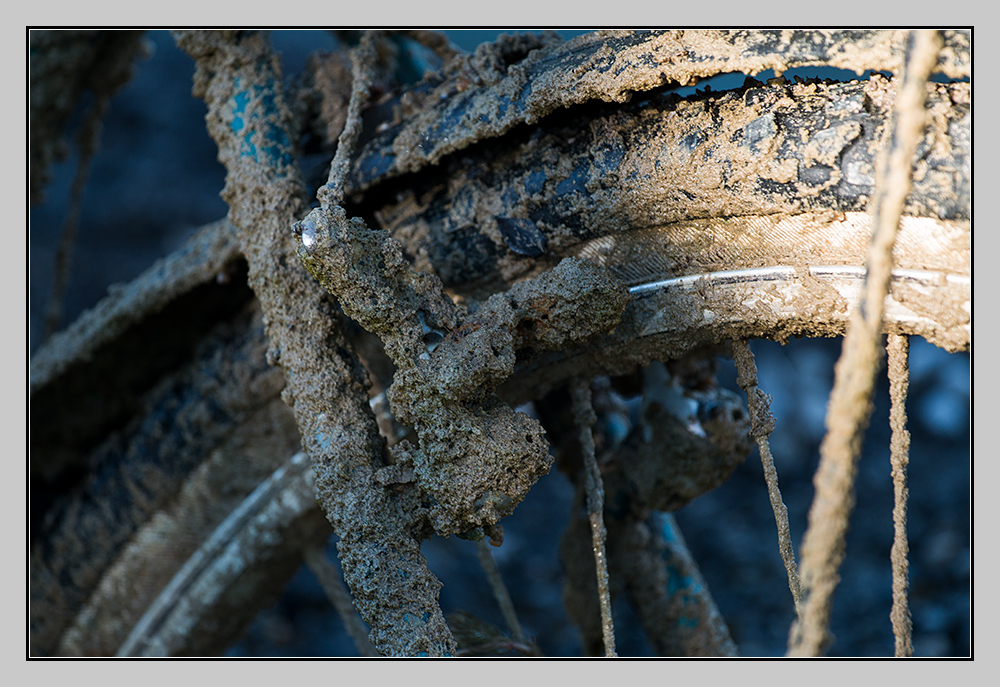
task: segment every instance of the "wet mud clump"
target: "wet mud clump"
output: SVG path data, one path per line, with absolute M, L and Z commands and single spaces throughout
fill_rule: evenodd
M 457 534 L 479 540 L 486 533 L 498 544 L 501 535 L 495 523 L 511 513 L 541 475 L 548 473 L 552 461 L 540 422 L 514 410 L 493 393 L 513 371 L 519 349 L 527 354 L 582 342 L 616 327 L 629 299 L 625 287 L 606 269 L 575 257 L 563 261 L 551 271 L 490 297 L 473 315 L 450 300 L 437 276 L 411 270 L 398 242 L 383 230 L 372 231 L 359 219 L 349 219 L 339 206 L 330 212 L 318 207 L 293 228 L 300 239 L 299 258 L 322 285 L 339 299 L 346 313 L 382 340 L 397 369 L 388 397 L 396 419 L 415 428 L 420 447 L 404 441 L 392 449 L 394 480 L 406 480 L 412 475 L 433 530 L 442 535 Z

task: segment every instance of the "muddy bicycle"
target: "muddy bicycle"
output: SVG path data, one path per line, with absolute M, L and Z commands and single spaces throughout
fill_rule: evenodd
M 382 229 L 418 273 L 434 273 L 441 286 L 411 277 L 415 306 L 393 303 L 374 326 L 378 339 L 343 318 L 330 298 L 318 291 L 288 246 L 323 240 L 323 223 L 305 219 L 309 192 L 297 181 L 291 142 L 331 149 L 338 133 L 329 112 L 345 112 L 351 88 L 343 53 L 316 66 L 292 114 L 283 108 L 274 72 L 221 77 L 219 65 L 199 67 L 201 93 L 229 106 L 213 114 L 218 138 L 234 137 L 227 202 L 246 214 L 209 228 L 54 340 L 32 362 L 32 418 L 47 417 L 45 433 L 32 428 L 32 483 L 57 494 L 42 502 L 33 544 L 33 640 L 40 653 L 211 653 L 221 651 L 306 557 L 320 570 L 324 562 L 314 554 L 330 531 L 312 497 L 308 462 L 293 458 L 301 441 L 314 461 L 355 599 L 382 653 L 454 653 L 458 650 L 438 607 L 436 579 L 419 561 L 420 541 L 432 532 L 501 541 L 500 523 L 553 461 L 546 441 L 557 447 L 559 468 L 582 484 L 582 446 L 564 386 L 571 379 L 608 378 L 591 389 L 598 413 L 592 435 L 603 460 L 609 564 L 614 595 L 677 621 L 666 558 L 674 528 L 653 511 L 674 510 L 732 473 L 749 448 L 750 418 L 734 399 L 717 387 L 709 361 L 728 341 L 842 334 L 857 294 L 863 288 L 877 154 L 893 119 L 896 84 L 877 74 L 862 82 L 748 81 L 739 89 L 673 97 L 666 84 L 772 65 L 843 64 L 840 50 L 846 43 L 861 51 L 852 67 L 903 73 L 905 33 L 830 35 L 612 33 L 575 39 L 508 38 L 472 57 L 453 58 L 449 46 L 422 36 L 449 64 L 436 76 L 387 96 L 366 109 L 357 153 L 342 188 L 347 214 Z M 948 350 L 970 346 L 969 84 L 949 83 L 928 88 L 931 113 L 896 242 L 885 327 L 891 334 L 916 335 Z M 492 457 L 516 440 L 545 448 L 496 462 L 524 475 L 489 478 L 469 497 L 451 484 L 492 475 L 490 465 L 447 472 L 449 450 L 430 451 L 416 411 L 384 408 L 402 363 L 385 354 L 409 328 L 421 347 L 405 353 L 445 370 L 436 378 L 445 401 L 456 398 L 508 419 L 495 421 L 486 432 L 518 431 L 491 446 Z M 603 638 L 586 527 L 568 529 L 562 550 L 586 651 L 600 652 Z M 732 652 L 709 596 L 697 598 L 705 623 L 692 634 L 639 619 L 658 653 Z M 967 37 L 946 33 L 936 67 L 955 79 L 969 72 Z M 272 64 L 273 57 L 244 58 L 259 37 L 231 34 L 231 61 Z M 483 429 L 473 421 L 437 432 L 439 446 Z M 435 361 L 497 348 L 453 374 Z M 545 438 L 520 414 L 499 410 L 533 401 Z M 384 242 L 374 254 L 361 234 L 356 259 L 398 257 Z M 274 226 L 266 248 L 236 227 Z M 331 515 L 330 500 L 363 510 Z M 278 367 L 306 382 L 289 387 Z M 201 60 L 225 49 L 192 48 Z M 212 91 L 227 81 L 237 90 L 220 95 Z M 668 362 L 635 375 L 649 361 Z

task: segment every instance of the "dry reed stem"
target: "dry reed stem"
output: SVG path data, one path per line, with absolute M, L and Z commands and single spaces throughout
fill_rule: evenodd
M 787 507 L 783 502 L 778 482 L 778 476 L 769 447 L 768 436 L 774 429 L 774 419 L 769 409 L 770 397 L 758 388 L 757 371 L 754 356 L 746 340 L 732 342 L 733 354 L 738 373 L 737 383 L 747 395 L 751 424 L 751 435 L 757 442 L 769 496 L 776 522 L 779 551 L 787 572 L 789 586 L 794 602 L 797 615 L 801 615 L 802 589 L 791 539 Z
M 518 618 L 510 595 L 504 582 L 486 539 L 477 542 L 477 557 L 487 577 L 495 598 L 508 626 L 513 640 L 519 644 L 526 645 L 527 640 Z
M 910 435 L 906 427 L 907 420 L 905 407 L 909 380 L 908 356 L 909 352 L 909 337 L 890 333 L 887 346 L 891 404 L 890 413 L 890 423 L 892 434 L 890 445 L 894 498 L 893 520 L 894 524 L 894 540 L 891 551 L 891 558 L 893 573 L 893 603 L 890 615 L 895 639 L 895 656 L 912 656 L 912 625 L 908 602 L 908 544 L 906 527 L 908 495 L 907 476 L 909 457 Z
M 346 632 L 354 642 L 361 656 L 366 657 L 378 657 L 378 653 L 368 637 L 368 631 L 355 608 L 350 594 L 335 568 L 327 558 L 322 547 L 307 547 L 303 552 L 306 564 L 316 577 L 343 622 Z
M 575 422 L 579 429 L 584 466 L 588 517 L 591 528 L 601 614 L 602 631 L 606 657 L 616 657 L 616 651 L 608 571 L 606 543 L 607 532 L 603 518 L 604 498 L 603 482 L 595 455 L 595 446 L 591 429 L 596 422 L 596 415 L 593 409 L 589 382 L 575 377 L 570 387 Z
M 873 203 L 873 231 L 868 260 L 868 273 L 862 302 L 852 312 L 841 355 L 835 369 L 835 379 L 827 414 L 827 433 L 820 447 L 820 464 L 814 477 L 815 494 L 803 543 L 801 571 L 805 601 L 801 620 L 793 624 L 789 640 L 789 656 L 820 655 L 829 641 L 828 627 L 833 594 L 838 582 L 850 512 L 853 506 L 853 488 L 860 443 L 871 413 L 871 400 L 875 374 L 880 363 L 880 341 L 882 317 L 892 268 L 892 249 L 904 203 L 910 187 L 910 169 L 917 143 L 925 124 L 926 82 L 934 67 L 941 40 L 936 31 L 916 31 L 897 95 L 893 131 L 879 171 Z

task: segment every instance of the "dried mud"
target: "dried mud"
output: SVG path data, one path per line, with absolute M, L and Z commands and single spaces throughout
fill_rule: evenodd
M 723 72 L 742 72 L 752 76 L 770 68 L 779 73 L 796 66 L 829 65 L 861 73 L 869 69 L 899 72 L 907 34 L 903 31 L 603 31 L 581 36 L 563 45 L 544 46 L 511 63 L 503 45 L 483 46 L 472 60 L 498 66 L 492 79 L 459 63 L 440 77 L 418 87 L 429 107 L 425 112 L 407 112 L 405 120 L 393 122 L 362 153 L 356 167 L 360 178 L 351 191 L 363 190 L 373 178 L 418 170 L 472 144 L 506 133 L 520 123 L 534 123 L 559 109 L 592 100 L 621 103 L 640 93 L 671 83 L 686 85 Z M 969 37 L 958 32 L 946 32 L 946 49 L 941 52 L 938 69 L 955 79 L 970 75 Z M 488 51 L 500 53 L 491 59 L 479 53 Z M 497 70 L 507 78 L 496 80 Z
M 404 244 L 417 269 L 433 271 L 456 293 L 478 297 L 552 266 L 567 254 L 581 254 L 587 242 L 636 245 L 633 255 L 621 260 L 637 279 L 684 273 L 683 254 L 692 262 L 709 250 L 719 252 L 718 264 L 731 259 L 746 265 L 793 258 L 797 243 L 786 243 L 780 231 L 748 230 L 755 222 L 795 222 L 798 215 L 825 213 L 829 228 L 812 227 L 808 243 L 815 259 L 828 240 L 841 249 L 836 221 L 846 213 L 864 213 L 874 188 L 874 168 L 892 110 L 893 86 L 877 74 L 871 82 L 843 84 L 810 83 L 762 86 L 680 100 L 662 96 L 612 109 L 602 108 L 564 114 L 498 141 L 475 157 L 455 156 L 399 192 L 399 201 L 379 207 L 380 223 Z M 968 229 L 971 109 L 953 104 L 967 95 L 968 84 L 933 86 L 930 95 L 932 111 L 939 111 L 920 146 L 920 173 L 907 200 L 906 216 L 933 218 Z M 657 231 L 671 234 L 656 251 L 645 251 L 644 236 Z M 718 234 L 729 221 L 735 225 L 724 237 Z M 714 245 L 698 245 L 700 236 Z
M 628 299 L 624 288 L 607 270 L 573 257 L 534 280 L 521 282 L 505 293 L 494 295 L 471 316 L 447 297 L 438 278 L 411 270 L 398 243 L 384 231 L 372 231 L 359 219 L 348 220 L 340 207 L 330 212 L 318 207 L 296 226 L 301 260 L 322 285 L 338 297 L 346 313 L 381 339 L 397 370 L 387 394 L 397 420 L 414 427 L 419 438 L 419 449 L 404 441 L 392 449 L 396 464 L 414 474 L 417 488 L 433 504 L 427 513 L 435 533 L 445 535 L 457 534 L 479 539 L 512 511 L 552 463 L 539 422 L 513 410 L 492 392 L 513 371 L 518 349 L 556 350 L 586 341 L 617 326 Z

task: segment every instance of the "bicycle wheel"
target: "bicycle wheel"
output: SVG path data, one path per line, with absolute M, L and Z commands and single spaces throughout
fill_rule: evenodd
M 403 181 L 368 184 L 357 207 L 369 215 L 382 217 L 420 267 L 433 268 L 456 293 L 474 299 L 521 277 L 537 273 L 564 255 L 577 255 L 605 263 L 630 282 L 635 300 L 618 332 L 592 346 L 525 361 L 501 392 L 514 403 L 540 397 L 572 375 L 628 372 L 642 360 L 674 358 L 697 345 L 761 334 L 780 339 L 795 335 L 827 336 L 841 332 L 852 293 L 857 286 L 867 227 L 858 209 L 864 189 L 844 197 L 828 177 L 813 184 L 822 187 L 809 214 L 717 220 L 734 206 L 720 206 L 701 216 L 655 216 L 605 202 L 621 184 L 606 178 L 602 202 L 588 201 L 581 192 L 594 183 L 590 174 L 574 174 L 574 165 L 546 177 L 555 191 L 525 212 L 525 202 L 506 192 L 508 188 L 530 188 L 527 167 L 515 152 L 527 146 L 563 160 L 598 159 L 597 177 L 622 164 L 614 147 L 601 151 L 599 143 L 611 129 L 628 141 L 623 150 L 641 152 L 634 124 L 621 124 L 627 116 L 676 115 L 680 107 L 652 99 L 645 110 L 640 102 L 601 116 L 602 106 L 571 115 L 581 119 L 553 117 L 531 132 L 514 132 L 477 152 L 490 163 L 471 175 L 458 154 L 433 170 L 423 169 L 404 183 L 414 183 L 413 200 L 376 205 L 375 197 L 392 197 Z M 892 331 L 921 335 L 952 350 L 969 346 L 968 278 L 971 249 L 966 187 L 960 173 L 950 189 L 933 188 L 917 198 L 903 231 L 915 251 L 902 257 L 893 296 L 898 308 L 888 313 Z M 807 183 L 829 167 L 850 181 L 850 166 L 864 163 L 863 148 L 877 137 L 878 125 L 845 120 L 847 129 L 855 123 L 863 135 L 849 140 L 852 155 L 831 159 L 822 146 L 813 146 L 811 171 L 794 183 Z M 960 143 L 967 111 L 948 86 L 950 140 Z M 795 86 L 758 87 L 751 84 L 739 97 L 779 100 Z M 499 201 L 510 204 L 491 209 L 493 221 L 473 232 L 466 220 Z M 767 112 L 736 128 L 765 133 L 755 143 L 767 146 Z M 593 137 L 572 142 L 558 132 L 589 127 Z M 928 213 L 929 204 L 946 198 L 957 211 Z M 959 169 L 967 168 L 968 153 L 959 153 L 949 162 Z M 849 236 L 841 250 L 831 251 L 830 237 Z M 701 319 L 663 317 L 663 313 L 702 313 Z M 692 134 L 681 126 L 669 134 L 679 141 Z M 653 136 L 646 136 L 651 151 L 664 143 Z M 542 255 L 529 254 L 540 242 L 546 246 Z M 456 195 L 436 190 L 442 186 L 460 189 Z M 830 96 L 817 107 L 824 108 L 838 98 Z M 746 248 L 764 243 L 755 255 Z M 650 260 L 635 260 L 636 256 L 660 256 Z M 692 101 L 702 106 L 712 96 Z M 443 219 L 441 207 L 451 205 Z

